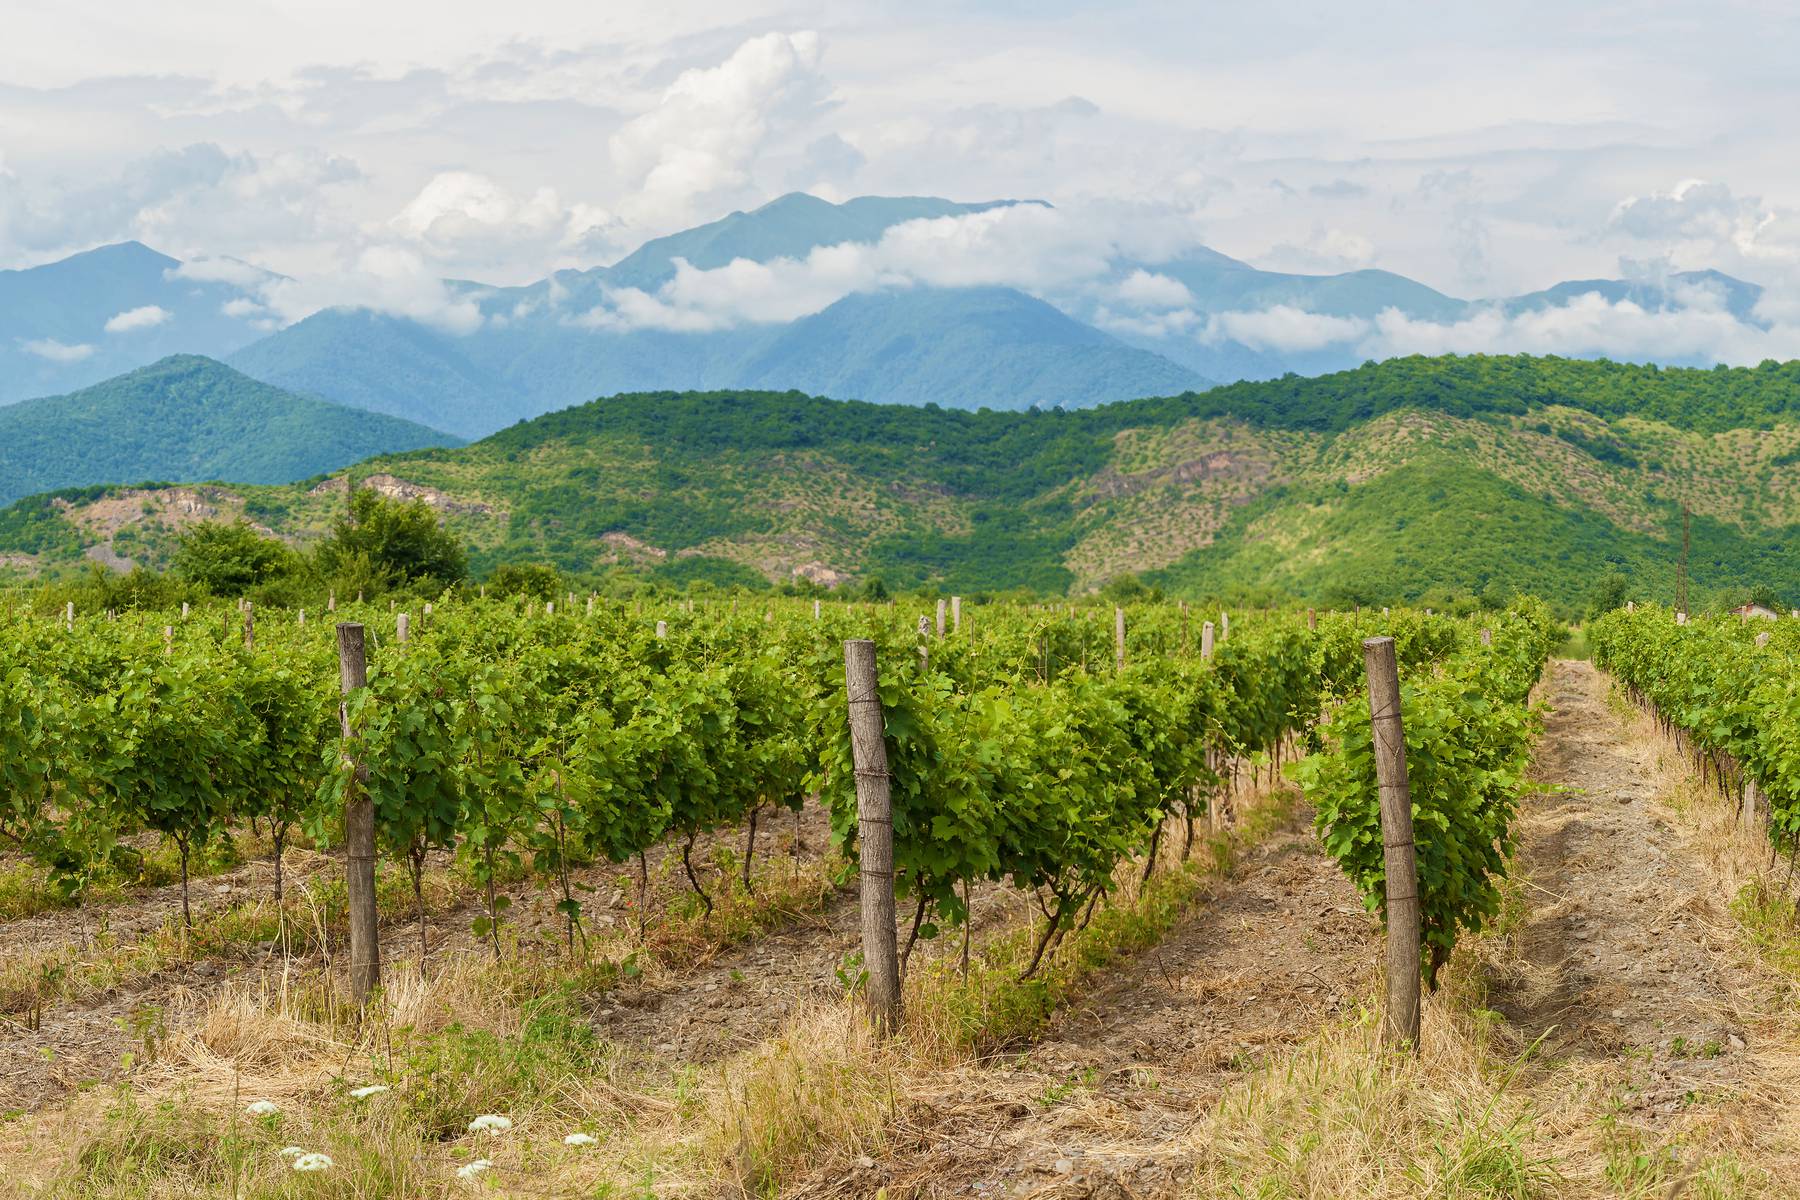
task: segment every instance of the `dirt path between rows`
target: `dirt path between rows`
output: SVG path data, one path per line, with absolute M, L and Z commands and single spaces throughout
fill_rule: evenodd
M 1501 963 L 1491 984 L 1491 1002 L 1526 1043 L 1540 1041 L 1545 1063 L 1612 1061 L 1628 1068 L 1622 1114 L 1644 1128 L 1664 1127 L 1697 1095 L 1719 1096 L 1742 1088 L 1754 1073 L 1766 986 L 1747 960 L 1727 907 L 1730 897 L 1706 865 L 1662 795 L 1657 745 L 1636 735 L 1607 703 L 1610 681 L 1587 662 L 1558 660 L 1548 674 L 1549 715 L 1536 758 L 1535 777 L 1559 788 L 1528 798 L 1519 823 L 1519 863 L 1528 908 L 1511 958 Z
M 1019 1056 L 970 1068 L 946 1080 L 934 1110 L 913 1114 L 909 1140 L 872 1171 L 815 1179 L 802 1190 L 807 1196 L 864 1196 L 876 1185 L 902 1196 L 1134 1197 L 1171 1195 L 1189 1175 L 1185 1136 L 1223 1089 L 1360 997 L 1377 956 L 1377 927 L 1342 872 L 1323 853 L 1303 810 L 1209 887 L 1158 946 L 1117 966 L 1103 983 L 1058 1016 L 1043 1038 Z

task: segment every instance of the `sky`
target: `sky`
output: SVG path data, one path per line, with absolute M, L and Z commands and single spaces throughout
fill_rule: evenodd
M 0 268 L 36 265 L 94 245 L 134 238 L 181 259 L 243 259 L 300 280 L 285 316 L 340 299 L 435 312 L 439 276 L 512 284 L 616 260 L 644 240 L 800 189 L 836 200 L 866 193 L 1047 199 L 1057 216 L 1011 237 L 1001 274 L 1034 291 L 1077 264 L 1209 246 L 1264 268 L 1319 273 L 1381 266 L 1466 299 L 1513 294 L 1564 280 L 1715 268 L 1769 287 L 1764 309 L 1785 340 L 1800 323 L 1800 164 L 1789 125 L 1800 104 L 1800 6 L 1753 0 L 1610 3 L 1209 3 L 918 0 L 906 4 L 552 0 L 506 5 L 445 0 L 204 0 L 130 7 L 103 0 L 0 0 Z M 817 269 L 756 282 L 785 292 L 775 308 L 804 310 L 821 287 Z M 1741 358 L 1772 349 L 1766 336 L 1719 352 Z M 1679 336 L 1724 338 L 1716 323 Z

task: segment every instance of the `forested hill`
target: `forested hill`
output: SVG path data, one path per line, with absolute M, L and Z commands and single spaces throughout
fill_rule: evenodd
M 1369 603 L 1530 589 L 1575 608 L 1604 574 L 1623 571 L 1642 596 L 1673 593 L 1682 503 L 1693 510 L 1692 576 L 1697 594 L 1766 584 L 1800 600 L 1800 552 L 1788 535 L 1800 517 L 1791 464 L 1800 460 L 1800 364 L 1689 372 L 1544 357 L 1405 358 L 1316 379 L 1292 378 L 1065 412 L 971 412 L 823 400 L 789 392 L 650 393 L 615 396 L 521 423 L 468 447 L 378 457 L 353 469 L 356 484 L 427 499 L 472 543 L 477 570 L 508 559 L 542 560 L 579 573 L 628 572 L 680 586 L 694 580 L 764 585 L 802 578 L 833 584 L 879 577 L 890 587 L 1086 589 L 1131 572 L 1188 595 L 1293 595 Z M 92 497 L 33 498 L 0 515 L 0 552 L 25 571 L 54 569 L 119 531 L 116 502 L 97 520 Z M 342 485 L 210 489 L 200 506 L 225 517 L 241 513 L 301 542 L 324 529 Z M 123 532 L 140 561 L 158 562 L 182 519 L 157 490 L 130 494 L 143 514 Z
M 202 355 L 177 355 L 74 393 L 0 406 L 0 503 L 47 489 L 108 482 L 218 480 L 278 483 L 309 477 L 375 454 L 428 446 L 458 444 L 458 440 L 408 421 L 336 405 L 263 384 Z
M 1194 411 L 1236 415 L 1262 426 L 1339 432 L 1357 422 L 1401 408 L 1418 407 L 1455 416 L 1522 415 L 1534 409 L 1563 405 L 1609 419 L 1633 416 L 1663 423 L 1677 429 L 1713 433 L 1742 428 L 1768 428 L 1780 420 L 1800 420 L 1800 361 L 1766 361 L 1756 368 L 1675 368 L 1551 357 L 1473 355 L 1395 358 L 1327 376 L 1305 378 L 1291 375 L 1272 381 L 1233 384 L 1209 390 Z

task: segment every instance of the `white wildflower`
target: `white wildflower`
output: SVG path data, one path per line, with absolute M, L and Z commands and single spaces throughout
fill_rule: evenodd
M 255 1101 L 247 1105 L 245 1109 L 246 1114 L 255 1117 L 260 1117 L 277 1115 L 280 1111 L 279 1107 L 273 1102 L 265 1099 Z
M 468 1126 L 469 1133 L 488 1133 L 492 1135 L 497 1135 L 511 1129 L 513 1125 L 512 1121 L 503 1115 L 493 1114 L 484 1114 L 473 1119 Z
M 281 1149 L 279 1153 L 282 1158 L 293 1159 L 298 1158 L 308 1153 L 303 1147 L 291 1145 Z
M 293 1170 L 303 1172 L 317 1172 L 327 1170 L 333 1166 L 333 1160 L 323 1153 L 313 1152 L 303 1154 L 293 1161 Z
M 585 1148 L 598 1145 L 598 1139 L 584 1131 L 568 1134 L 563 1140 L 566 1146 Z
M 351 1099 L 360 1100 L 384 1093 L 390 1090 L 386 1085 L 375 1084 L 357 1088 L 349 1092 Z
M 484 1158 L 475 1160 L 457 1169 L 456 1173 L 459 1178 L 465 1180 L 472 1180 L 491 1168 L 494 1164 L 489 1160 Z

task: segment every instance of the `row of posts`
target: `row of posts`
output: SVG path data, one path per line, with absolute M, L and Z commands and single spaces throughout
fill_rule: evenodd
M 1383 636 L 1363 641 L 1377 774 L 1386 881 L 1387 930 L 1382 1041 L 1389 1046 L 1417 1049 L 1420 1033 L 1420 906 L 1413 827 L 1394 639 Z M 892 801 L 875 645 L 869 638 L 845 641 L 846 696 L 856 794 L 863 964 L 867 974 L 865 1004 L 876 1029 L 888 1034 L 900 1026 L 902 1012 L 895 917 Z M 1119 664 L 1123 664 L 1124 610 L 1114 610 Z M 1203 653 L 1210 656 L 1210 621 L 1203 632 Z M 1492 640 L 1484 629 L 1484 644 Z

